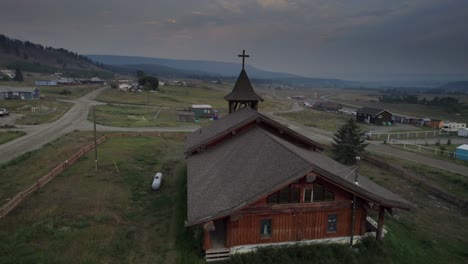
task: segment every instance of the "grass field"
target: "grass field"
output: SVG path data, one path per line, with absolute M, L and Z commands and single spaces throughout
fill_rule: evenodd
M 45 123 L 52 122 L 58 119 L 74 105 L 70 103 L 53 100 L 42 99 L 38 100 L 1 100 L 1 107 L 7 108 L 10 113 L 14 113 L 24 115 L 15 121 L 16 124 L 28 125 Z M 32 108 L 37 108 L 33 113 Z
M 100 146 L 100 165 L 98 173 L 94 169 L 94 160 L 92 152 L 56 178 L 40 191 L 35 194 L 8 216 L 0 221 L 0 263 L 179 263 L 184 254 L 177 250 L 183 247 L 183 242 L 177 243 L 177 237 L 182 233 L 185 216 L 182 206 L 185 191 L 182 146 L 182 135 L 162 136 L 164 137 L 122 138 L 111 139 Z M 162 190 L 155 192 L 149 188 L 155 171 L 161 171 L 165 174 Z M 57 155 L 58 149 L 48 147 L 45 153 Z M 19 163 L 11 166 L 10 170 L 22 169 Z M 78 138 L 82 135 L 76 133 L 67 137 Z M 118 174 L 112 161 L 115 161 L 120 171 Z
M 69 100 L 76 99 L 83 96 L 88 93 L 102 86 L 100 85 L 76 85 L 72 86 L 39 86 L 40 91 L 42 96 L 48 99 L 58 99 Z
M 154 107 L 118 105 L 109 104 L 107 105 L 101 105 L 96 107 L 96 122 L 103 125 L 121 127 L 152 127 L 156 126 L 161 127 L 171 127 L 184 126 L 205 125 L 212 122 L 205 118 L 199 119 L 199 123 L 191 122 L 182 122 L 178 121 L 178 111 L 173 109 L 163 109 Z M 93 121 L 93 114 L 91 110 L 88 117 L 88 120 Z
M 438 145 L 431 144 L 425 145 L 412 145 L 408 144 L 402 145 L 397 144 L 389 145 L 398 149 L 416 153 L 425 156 L 442 160 L 444 160 L 467 166 L 468 169 L 468 161 L 458 159 L 454 158 L 454 153 L 459 144 L 452 144 L 448 145 L 441 143 Z M 445 138 L 440 142 L 446 142 Z M 436 152 L 437 149 L 437 154 Z
M 220 91 L 209 88 L 170 86 L 163 86 L 158 93 L 149 93 L 145 92 L 135 93 L 130 93 L 120 92 L 116 90 L 106 90 L 98 96 L 97 100 L 110 103 L 119 103 L 134 104 L 147 105 L 149 100 L 149 105 L 161 107 L 189 107 L 193 104 L 209 104 L 218 109 L 225 108 L 227 107 L 226 101 L 223 99 L 224 93 Z
M 106 90 L 98 96 L 97 100 L 109 103 L 114 103 L 135 104 L 174 108 L 187 108 L 194 104 L 209 104 L 215 109 L 225 112 L 228 110 L 228 102 L 223 98 L 229 91 L 222 90 L 199 85 L 201 86 L 195 87 L 167 86 L 160 87 L 160 91 L 157 93 L 149 93 L 145 92 L 135 93 L 130 93 L 120 92 L 116 90 Z M 266 97 L 264 102 L 259 103 L 259 111 L 275 111 L 288 109 L 289 105 L 275 100 L 270 97 Z
M 313 109 L 308 109 L 301 111 L 297 112 L 285 113 L 281 113 L 275 114 L 287 118 L 291 120 L 305 125 L 322 129 L 330 131 L 335 131 L 340 127 L 345 124 L 346 121 L 354 117 L 352 116 L 336 113 L 321 111 Z M 362 131 L 368 130 L 368 126 L 358 123 L 358 125 Z
M 2 144 L 9 141 L 20 137 L 25 135 L 27 133 L 20 131 L 2 131 L 4 132 L 0 132 L 0 144 Z
M 445 108 L 436 106 L 430 106 L 418 104 L 394 103 L 383 103 L 379 102 L 379 96 L 383 96 L 379 91 L 359 90 L 350 90 L 345 90 L 337 91 L 334 95 L 329 97 L 329 99 L 346 104 L 357 106 L 362 106 L 379 108 L 383 108 L 389 111 L 412 116 L 427 117 L 434 119 L 448 120 L 458 122 L 468 122 L 468 108 L 466 105 L 467 96 L 457 96 L 461 102 L 465 102 L 465 105 L 460 105 L 460 109 L 458 112 L 454 112 Z M 430 99 L 435 96 L 430 94 L 421 94 L 417 96 L 420 100 L 424 97 Z M 449 95 L 437 95 L 438 97 L 451 96 Z

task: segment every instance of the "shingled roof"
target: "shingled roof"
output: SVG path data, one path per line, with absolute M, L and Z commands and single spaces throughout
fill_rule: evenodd
M 223 98 L 227 100 L 230 101 L 264 101 L 264 99 L 254 92 L 254 90 L 250 81 L 244 69 L 243 68 L 239 76 L 231 93 L 230 93 Z
M 314 145 L 318 149 L 322 150 L 325 148 L 320 144 L 310 139 L 267 117 L 247 107 L 246 107 L 225 116 L 214 122 L 209 126 L 201 128 L 187 136 L 185 144 L 185 152 L 188 154 L 194 149 L 202 145 L 228 134 L 232 131 L 249 123 L 259 120 L 273 125 L 292 136 L 297 138 L 310 145 Z
M 232 212 L 258 200 L 266 195 L 279 189 L 283 186 L 293 182 L 312 171 L 318 172 L 324 179 L 337 184 L 369 200 L 389 206 L 407 209 L 411 207 L 410 203 L 382 187 L 379 186 L 363 176 L 360 176 L 359 185 L 354 184 L 354 178 L 348 176 L 351 169 L 347 168 L 324 155 L 292 144 L 258 127 L 254 127 L 220 144 L 207 149 L 203 152 L 191 155 L 187 158 L 188 172 L 187 180 L 188 208 L 187 224 L 192 225 L 231 214 Z
M 357 113 L 359 113 L 366 114 L 374 116 L 386 110 L 382 109 L 366 107 L 364 107 L 359 109 L 358 108 Z

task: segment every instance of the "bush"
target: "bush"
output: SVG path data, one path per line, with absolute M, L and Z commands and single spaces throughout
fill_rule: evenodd
M 71 91 L 67 89 L 64 89 L 58 93 L 61 95 L 68 95 L 72 93 Z

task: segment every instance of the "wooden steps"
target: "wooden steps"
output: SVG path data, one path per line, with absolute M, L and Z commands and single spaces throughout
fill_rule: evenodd
M 230 258 L 230 249 L 228 248 L 220 248 L 216 249 L 210 249 L 205 252 L 205 258 L 206 262 L 212 262 L 225 260 Z

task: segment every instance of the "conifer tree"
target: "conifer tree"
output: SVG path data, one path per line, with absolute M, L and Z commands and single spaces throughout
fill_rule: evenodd
M 333 148 L 332 150 L 336 160 L 343 163 L 348 164 L 355 164 L 355 157 L 360 155 L 364 150 L 367 145 L 364 143 L 364 139 L 360 138 L 361 131 L 354 120 L 355 119 L 350 119 L 335 132 L 333 137 L 334 143 L 332 143 Z
M 19 82 L 23 82 L 24 80 L 21 70 L 18 68 L 16 68 L 14 80 Z

